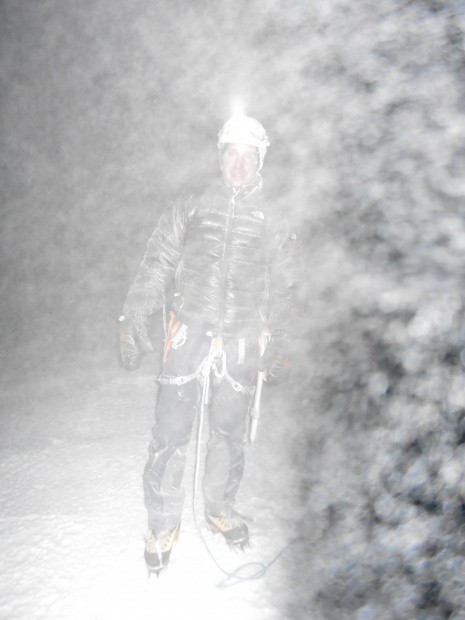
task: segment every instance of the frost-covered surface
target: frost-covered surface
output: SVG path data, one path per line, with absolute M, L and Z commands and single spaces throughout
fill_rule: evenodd
M 96 494 L 110 523 L 125 526 L 124 548 L 140 573 L 141 498 L 137 499 L 151 409 L 149 396 L 130 374 L 114 382 L 114 323 L 148 237 L 165 203 L 180 191 L 198 190 L 216 167 L 215 139 L 233 96 L 242 96 L 248 112 L 262 120 L 273 142 L 264 167 L 265 186 L 295 221 L 303 246 L 306 271 L 302 297 L 305 310 L 300 351 L 290 386 L 270 399 L 273 427 L 262 435 L 266 466 L 250 465 L 260 480 L 275 481 L 263 469 L 280 467 L 285 480 L 271 504 L 290 518 L 289 537 L 299 529 L 307 541 L 292 561 L 285 555 L 261 585 L 241 585 L 256 613 L 275 578 L 280 595 L 273 597 L 284 618 L 409 618 L 464 618 L 465 468 L 464 137 L 464 43 L 465 7 L 462 0 L 372 1 L 249 0 L 154 3 L 143 0 L 79 0 L 71 4 L 48 0 L 34 2 L 6 0 L 0 4 L 0 84 L 2 92 L 2 201 L 5 206 L 1 244 L 3 273 L 1 282 L 2 360 L 8 372 L 8 393 L 26 394 L 39 414 L 27 418 L 13 405 L 3 436 L 5 506 L 21 506 L 25 517 L 42 505 L 60 533 L 72 525 L 79 541 L 83 528 L 60 520 L 52 492 L 43 493 L 30 461 L 58 454 L 77 490 L 66 495 L 68 508 L 92 508 L 95 497 L 88 467 L 114 477 L 113 496 L 124 499 L 122 512 L 115 512 Z M 111 415 L 86 417 L 94 422 L 80 444 L 73 429 L 82 433 L 80 397 L 94 410 L 98 400 L 82 378 L 90 368 L 111 373 L 99 385 L 111 395 Z M 119 477 L 109 465 L 123 456 L 139 461 L 126 470 L 134 482 L 118 494 Z M 53 452 L 36 439 L 43 422 L 58 443 Z M 19 496 L 13 469 L 36 478 Z M 27 517 L 7 542 L 32 532 L 34 521 Z M 185 554 L 196 538 L 190 525 L 178 552 Z M 9 604 L 28 599 L 18 579 Z M 133 433 L 138 444 L 119 452 L 121 438 Z M 54 402 L 37 396 L 40 386 L 50 386 Z M 107 531 L 97 506 L 95 531 Z M 69 432 L 66 451 L 58 429 Z M 97 590 L 107 587 L 104 577 L 95 580 Z M 37 538 L 38 555 L 49 538 Z M 282 488 L 289 486 L 289 497 L 281 501 Z M 252 497 L 243 497 L 246 512 Z
M 143 556 L 146 517 L 142 494 L 142 473 L 151 423 L 155 387 L 152 373 L 141 372 L 130 375 L 116 371 L 90 380 L 83 373 L 67 381 L 12 385 L 3 384 L 0 454 L 2 465 L 0 475 L 1 502 L 0 533 L 1 552 L 0 618 L 7 620 L 41 618 L 47 619 L 106 620 L 193 618 L 282 618 L 281 597 L 276 595 L 286 582 L 286 562 L 290 549 L 259 579 L 238 583 L 234 577 L 228 578 L 217 568 L 203 547 L 193 519 L 192 502 L 194 451 L 190 453 L 185 481 L 188 493 L 179 540 L 174 549 L 171 566 L 160 577 L 148 579 Z M 277 417 L 269 407 L 266 427 L 261 426 L 256 444 L 248 453 L 249 467 L 237 506 L 249 517 L 253 548 L 244 553 L 231 553 L 223 542 L 210 534 L 204 525 L 201 494 L 196 499 L 198 521 L 209 548 L 224 570 L 232 572 L 248 562 L 270 563 L 296 534 L 297 511 L 288 522 L 286 506 L 296 504 L 296 481 L 292 482 L 287 450 L 277 455 L 277 442 L 281 443 Z M 240 576 L 252 576 L 262 569 L 258 564 L 241 568 Z M 68 394 L 55 396 L 65 382 Z

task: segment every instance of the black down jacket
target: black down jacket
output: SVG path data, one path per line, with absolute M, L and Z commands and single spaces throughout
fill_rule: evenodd
M 283 220 L 261 196 L 261 179 L 258 174 L 254 185 L 235 190 L 218 183 L 211 187 L 200 197 L 179 201 L 164 211 L 157 227 L 148 242 L 146 251 L 124 305 L 125 315 L 149 315 L 165 303 L 165 293 L 174 281 L 175 295 L 170 304 L 178 319 L 190 326 L 198 326 L 217 335 L 242 336 L 257 332 L 266 327 L 274 334 L 292 333 L 296 289 L 298 282 L 295 235 L 289 232 Z

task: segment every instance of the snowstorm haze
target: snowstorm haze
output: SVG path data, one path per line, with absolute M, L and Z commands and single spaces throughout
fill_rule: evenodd
M 177 195 L 200 191 L 218 173 L 217 132 L 231 113 L 231 101 L 240 99 L 247 113 L 263 122 L 271 142 L 263 170 L 265 194 L 285 211 L 301 242 L 304 274 L 300 295 L 303 317 L 289 385 L 265 393 L 261 425 L 266 429 L 268 408 L 274 448 L 295 492 L 272 485 L 283 518 L 277 531 L 278 548 L 297 535 L 303 537 L 282 555 L 279 584 L 263 577 L 262 588 L 283 619 L 465 619 L 465 234 L 464 211 L 465 183 L 465 4 L 462 0 L 364 1 L 256 0 L 214 1 L 78 0 L 74 2 L 5 0 L 0 3 L 2 266 L 0 305 L 4 402 L 0 459 L 8 461 L 8 452 L 24 438 L 22 449 L 28 455 L 28 424 L 42 425 L 38 414 L 60 399 L 72 399 L 116 376 L 125 396 L 156 373 L 157 355 L 148 356 L 143 370 L 131 375 L 117 367 L 115 324 L 149 237 L 164 207 Z M 33 400 L 35 419 L 23 413 Z M 281 477 L 271 459 L 269 477 Z M 104 424 L 112 434 L 111 411 Z

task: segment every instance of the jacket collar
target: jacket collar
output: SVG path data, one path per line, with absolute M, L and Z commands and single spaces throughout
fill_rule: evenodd
M 241 201 L 245 200 L 249 198 L 255 194 L 259 194 L 263 186 L 263 180 L 259 172 L 257 172 L 254 182 L 250 185 L 237 188 L 226 186 L 222 179 L 218 183 L 222 189 L 222 193 L 232 198 L 234 197 L 236 201 Z

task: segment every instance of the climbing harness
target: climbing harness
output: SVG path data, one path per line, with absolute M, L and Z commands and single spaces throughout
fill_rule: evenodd
M 162 385 L 183 385 L 197 378 L 202 385 L 207 382 L 209 388 L 211 373 L 214 377 L 214 381 L 219 382 L 224 379 L 229 383 L 234 390 L 248 396 L 253 396 L 256 390 L 255 386 L 242 385 L 231 376 L 228 371 L 226 353 L 223 347 L 223 342 L 221 337 L 214 337 L 210 334 L 206 334 L 211 336 L 211 343 L 209 352 L 206 357 L 202 360 L 196 370 L 190 374 L 178 376 L 173 376 L 167 375 L 162 372 L 158 378 L 158 382 Z M 180 326 L 176 334 L 165 341 L 164 354 L 164 361 L 166 361 L 166 356 L 170 346 L 175 349 L 183 345 L 187 337 L 187 326 L 178 322 Z M 178 333 L 182 335 L 178 338 Z

